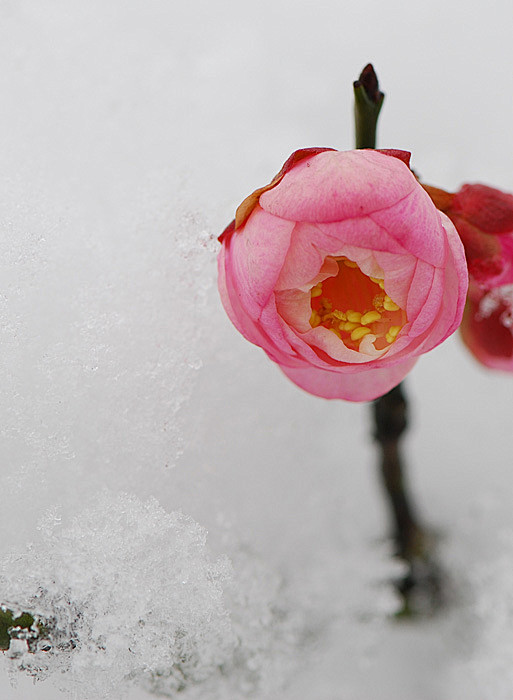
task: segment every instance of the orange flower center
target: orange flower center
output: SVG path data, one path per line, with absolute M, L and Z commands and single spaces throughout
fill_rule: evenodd
M 376 350 L 383 350 L 395 341 L 407 321 L 406 314 L 385 292 L 384 279 L 369 277 L 361 271 L 356 263 L 344 257 L 337 257 L 338 273 L 311 288 L 311 313 L 310 324 L 313 328 L 323 326 L 337 335 L 349 349 L 358 350 L 363 337 L 371 336 Z

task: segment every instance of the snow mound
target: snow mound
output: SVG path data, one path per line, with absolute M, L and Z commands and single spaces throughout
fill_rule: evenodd
M 167 513 L 154 498 L 144 502 L 130 494 L 113 495 L 106 491 L 65 526 L 57 511 L 49 511 L 40 525 L 41 541 L 24 552 L 4 559 L 1 583 L 6 605 L 38 615 L 49 629 L 30 650 L 23 640 L 11 642 L 8 663 L 40 680 L 52 675 L 62 690 L 80 693 L 81 698 L 122 697 L 134 682 L 157 694 L 172 697 L 225 697 L 229 684 L 231 696 L 247 694 L 271 681 L 276 668 L 285 669 L 284 658 L 290 656 L 297 638 L 297 627 L 283 606 L 281 579 L 250 554 L 241 550 L 234 553 L 233 563 L 225 556 L 215 556 L 209 548 L 206 529 L 180 511 Z

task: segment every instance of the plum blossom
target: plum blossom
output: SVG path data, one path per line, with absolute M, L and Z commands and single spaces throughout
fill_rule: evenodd
M 248 197 L 237 210 L 236 217 L 219 238 L 223 244 L 218 258 L 220 298 L 235 327 L 251 342 L 261 347 L 295 384 L 317 396 L 358 401 L 373 400 L 398 384 L 411 369 L 419 356 L 445 340 L 460 325 L 469 279 L 462 244 L 450 219 L 438 211 L 408 167 L 409 153 L 398 151 L 307 149 L 294 153 L 271 183 Z

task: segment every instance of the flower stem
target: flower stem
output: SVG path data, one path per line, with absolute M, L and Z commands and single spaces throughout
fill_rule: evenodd
M 401 384 L 373 402 L 373 408 L 375 427 L 374 435 L 381 449 L 381 476 L 388 497 L 395 528 L 394 535 L 399 555 L 406 555 L 414 546 L 415 541 L 419 529 L 405 482 L 400 446 L 400 439 L 407 426 L 407 403 Z
M 378 119 L 385 95 L 379 89 L 379 83 L 372 64 L 368 64 L 362 71 L 358 80 L 353 83 L 354 91 L 355 135 L 355 144 L 357 149 L 361 149 L 368 148 L 372 149 L 376 147 L 376 132 Z
M 380 467 L 382 479 L 393 523 L 393 536 L 397 555 L 406 565 L 406 574 L 395 584 L 402 598 L 403 606 L 400 614 L 405 615 L 438 608 L 441 602 L 441 572 L 433 556 L 433 540 L 420 523 L 407 488 L 400 446 L 400 440 L 407 427 L 407 401 L 401 384 L 373 402 L 374 436 L 380 447 L 381 453 Z M 385 95 L 379 89 L 379 82 L 372 64 L 368 64 L 354 83 L 355 109 L 355 144 L 357 149 L 376 147 L 376 132 L 378 119 Z
M 434 540 L 420 523 L 416 513 L 406 484 L 400 447 L 400 439 L 407 426 L 407 402 L 401 383 L 383 396 L 373 402 L 373 412 L 375 428 L 374 436 L 380 447 L 381 453 L 381 475 L 392 517 L 394 531 L 393 535 L 396 548 L 396 555 L 403 560 L 407 568 L 404 576 L 396 582 L 398 592 L 401 594 L 403 606 L 399 615 L 410 615 L 421 612 L 432 612 L 439 608 L 442 603 L 442 573 L 434 557 Z

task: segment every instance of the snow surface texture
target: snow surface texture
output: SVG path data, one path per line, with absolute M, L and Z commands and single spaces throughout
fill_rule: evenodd
M 132 496 L 103 494 L 66 527 L 57 513 L 49 513 L 41 525 L 42 541 L 4 563 L 11 580 L 2 582 L 7 602 L 38 613 L 52 628 L 47 638 L 41 639 L 36 652 L 28 653 L 23 640 L 11 646 L 9 654 L 16 666 L 37 678 L 59 673 L 59 684 L 73 693 L 79 686 L 82 697 L 96 698 L 124 693 L 128 681 L 139 682 L 158 694 L 169 696 L 191 689 L 202 683 L 201 696 L 214 677 L 226 676 L 235 688 L 251 689 L 261 676 L 264 659 L 270 667 L 274 658 L 282 658 L 280 646 L 293 644 L 294 629 L 285 611 L 279 609 L 279 578 L 241 551 L 234 559 L 238 569 L 225 557 L 214 559 L 206 545 L 206 531 L 189 517 L 177 512 L 167 514 L 153 498 L 145 503 Z
M 179 512 L 166 513 L 154 498 L 144 502 L 133 496 L 103 492 L 66 526 L 57 510 L 47 512 L 39 526 L 41 539 L 4 560 L 3 567 L 6 574 L 1 583 L 5 603 L 12 609 L 30 611 L 42 618 L 48 630 L 29 651 L 26 641 L 15 640 L 6 654 L 12 671 L 25 672 L 39 680 L 54 676 L 59 687 L 80 698 L 123 697 L 132 683 L 143 686 L 156 695 L 187 698 L 242 697 L 281 686 L 298 663 L 292 657 L 312 647 L 312 638 L 330 624 L 312 597 L 317 591 L 316 573 L 307 575 L 308 587 L 292 592 L 276 574 L 253 553 L 235 543 L 227 531 L 222 541 L 231 558 L 215 556 L 207 544 L 207 533 L 195 520 Z M 394 599 L 383 585 L 379 595 L 368 589 L 366 606 L 360 613 L 376 617 L 395 609 Z M 348 599 L 355 599 L 351 587 L 361 587 L 369 575 L 365 563 L 352 560 L 348 549 L 345 564 L 349 577 Z M 394 567 L 386 564 L 387 550 L 382 550 L 382 576 L 395 573 Z M 348 626 L 356 612 L 348 608 L 344 614 Z
M 502 71 L 498 90 L 489 81 L 511 59 L 509 2 L 495 3 L 492 17 L 482 4 L 413 3 L 265 0 L 257 5 L 240 1 L 98 0 L 0 0 L 0 73 L 2 153 L 0 212 L 0 420 L 2 427 L 1 587 L 4 601 L 52 617 L 58 647 L 28 655 L 20 642 L 2 659 L 1 700 L 43 700 L 129 697 L 144 700 L 166 692 L 174 697 L 273 700 L 503 700 L 513 695 L 511 444 L 512 378 L 481 371 L 455 339 L 422 359 L 407 383 L 414 415 L 406 449 L 413 486 L 424 518 L 441 533 L 441 555 L 452 593 L 451 604 L 440 618 L 403 626 L 390 621 L 397 604 L 388 580 L 398 573 L 385 537 L 386 512 L 379 493 L 366 407 L 324 401 L 303 394 L 232 328 L 219 304 L 215 284 L 216 239 L 243 198 L 273 175 L 293 149 L 309 146 L 352 147 L 351 83 L 368 60 L 373 60 L 387 96 L 380 122 L 379 145 L 413 150 L 413 165 L 428 183 L 454 190 L 464 181 L 483 181 L 512 191 L 513 144 L 510 139 L 512 77 Z

